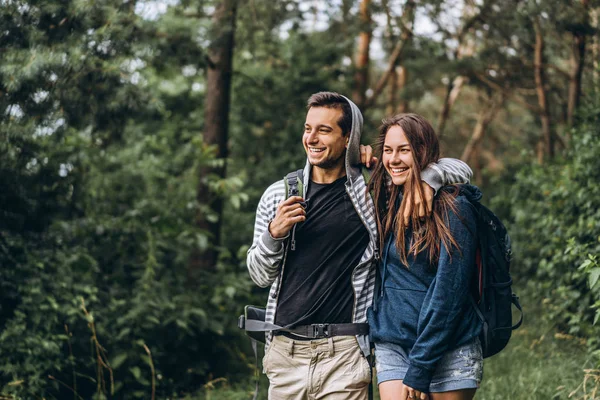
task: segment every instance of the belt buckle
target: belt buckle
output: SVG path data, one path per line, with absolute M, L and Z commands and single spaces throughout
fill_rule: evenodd
M 329 324 L 312 324 L 312 329 L 313 337 L 316 338 L 324 338 L 329 337 Z

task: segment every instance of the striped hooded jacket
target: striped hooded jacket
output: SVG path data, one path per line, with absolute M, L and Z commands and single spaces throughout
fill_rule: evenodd
M 351 107 L 353 121 L 345 161 L 347 179 L 346 190 L 358 214 L 369 233 L 370 241 L 352 275 L 352 283 L 355 301 L 353 309 L 353 323 L 367 323 L 366 311 L 373 301 L 375 282 L 376 262 L 379 256 L 378 243 L 378 236 L 375 217 L 374 204 L 367 193 L 365 180 L 361 172 L 360 157 L 360 140 L 362 131 L 363 119 L 358 107 L 351 100 L 347 99 Z M 286 238 L 275 239 L 269 234 L 268 225 L 275 217 L 278 204 L 286 199 L 287 195 L 283 179 L 269 186 L 262 196 L 258 205 L 255 222 L 253 242 L 247 253 L 247 265 L 252 280 L 261 288 L 271 285 L 266 310 L 266 322 L 274 323 L 282 274 L 285 273 Z M 468 182 L 472 174 L 470 168 L 460 160 L 450 159 L 440 159 L 437 164 L 432 164 L 422 172 L 422 179 L 437 191 L 445 183 L 453 183 Z M 304 171 L 304 194 L 308 191 L 311 173 L 311 164 L 307 161 Z M 364 355 L 370 354 L 368 337 L 356 336 Z M 272 336 L 268 332 L 266 342 L 268 347 Z M 310 249 L 299 249 L 299 251 L 310 251 Z

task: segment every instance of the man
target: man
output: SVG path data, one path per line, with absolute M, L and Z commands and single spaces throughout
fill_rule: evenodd
M 307 155 L 307 163 L 304 169 L 304 198 L 297 196 L 287 197 L 283 180 L 276 182 L 265 191 L 258 205 L 253 243 L 248 252 L 247 263 L 252 280 L 261 287 L 271 286 L 266 313 L 266 322 L 291 328 L 295 334 L 267 334 L 267 344 L 263 365 L 270 382 L 269 399 L 366 399 L 371 378 L 369 365 L 365 356 L 370 354 L 366 321 L 366 310 L 372 303 L 375 284 L 375 263 L 379 254 L 377 232 L 372 200 L 366 193 L 366 184 L 361 171 L 361 146 L 362 116 L 356 105 L 342 95 L 330 92 L 321 92 L 310 96 L 302 141 Z M 446 182 L 467 182 L 472 174 L 469 167 L 460 161 L 445 159 L 425 170 L 422 177 L 428 186 L 430 195 Z M 294 250 L 285 244 L 293 228 Z

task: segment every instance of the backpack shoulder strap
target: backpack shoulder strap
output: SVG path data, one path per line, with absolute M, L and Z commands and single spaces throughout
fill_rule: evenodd
M 369 186 L 368 185 L 370 181 L 371 176 L 371 172 L 365 165 L 361 165 L 361 172 L 365 182 L 365 185 Z
M 365 182 L 365 186 L 368 188 L 371 177 L 371 172 L 365 165 L 361 165 L 361 173 Z M 374 199 L 374 190 L 370 190 L 369 193 L 372 199 L 373 197 Z
M 298 169 L 300 170 L 293 171 L 289 173 L 284 177 L 284 181 L 286 190 L 286 198 L 293 196 L 298 196 L 302 197 L 304 193 L 303 192 L 303 169 Z
M 297 196 L 304 197 L 303 176 L 303 171 L 304 170 L 300 169 L 289 173 L 284 177 L 284 181 L 286 190 L 286 199 L 292 196 Z M 290 242 L 290 250 L 295 251 L 296 247 L 295 235 L 296 225 L 298 224 L 294 224 L 292 231 Z

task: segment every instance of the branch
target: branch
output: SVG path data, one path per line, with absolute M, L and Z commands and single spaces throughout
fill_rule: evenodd
M 471 29 L 475 24 L 478 20 L 483 20 L 483 15 L 489 8 L 491 4 L 491 1 L 486 1 L 479 10 L 479 11 L 469 18 L 463 25 L 457 34 L 456 39 L 461 43 L 464 36 L 467 32 L 467 31 Z M 474 6 L 474 4 L 470 4 L 470 6 Z
M 152 376 L 151 397 L 152 400 L 155 400 L 156 386 L 155 376 L 156 374 L 151 352 L 148 346 L 144 343 L 143 346 L 149 358 L 149 362 Z
M 482 139 L 489 124 L 493 121 L 504 102 L 505 98 L 505 94 L 501 94 L 498 96 L 494 96 L 488 100 L 485 108 L 480 111 L 478 118 L 471 137 L 466 145 L 460 158 L 462 161 L 468 162 L 477 146 L 478 147 Z
M 391 21 L 392 19 L 391 11 L 390 9 L 388 0 L 382 0 L 382 6 L 386 15 L 386 25 L 387 33 L 390 38 L 393 37 L 393 33 Z
M 488 79 L 484 75 L 479 73 L 475 73 L 475 77 L 481 82 L 487 86 L 492 89 L 500 92 L 507 96 L 507 97 L 511 98 L 516 102 L 522 105 L 528 109 L 537 113 L 541 110 L 536 106 L 529 103 L 521 97 L 517 95 L 511 91 Z
M 363 107 L 363 111 L 372 106 L 385 87 L 387 81 L 394 70 L 405 48 L 405 46 L 413 36 L 413 29 L 416 5 L 414 1 L 408 0 L 403 15 L 407 21 L 407 23 L 402 22 L 401 27 L 402 31 L 400 39 L 396 44 L 389 59 L 387 68 L 376 84 L 376 85 L 371 96 L 365 100 Z
M 566 78 L 568 79 L 572 79 L 572 75 L 569 72 L 562 69 L 554 64 L 542 64 L 542 67 L 546 67 L 555 71 L 562 75 Z
M 405 47 L 407 40 L 400 40 L 395 47 L 392 54 L 389 59 L 387 68 L 383 75 L 381 76 L 373 90 L 373 93 L 366 101 L 363 108 L 366 109 L 373 105 L 378 96 L 380 95 L 384 88 L 386 84 L 389 77 L 394 70 L 395 66 L 403 51 Z

